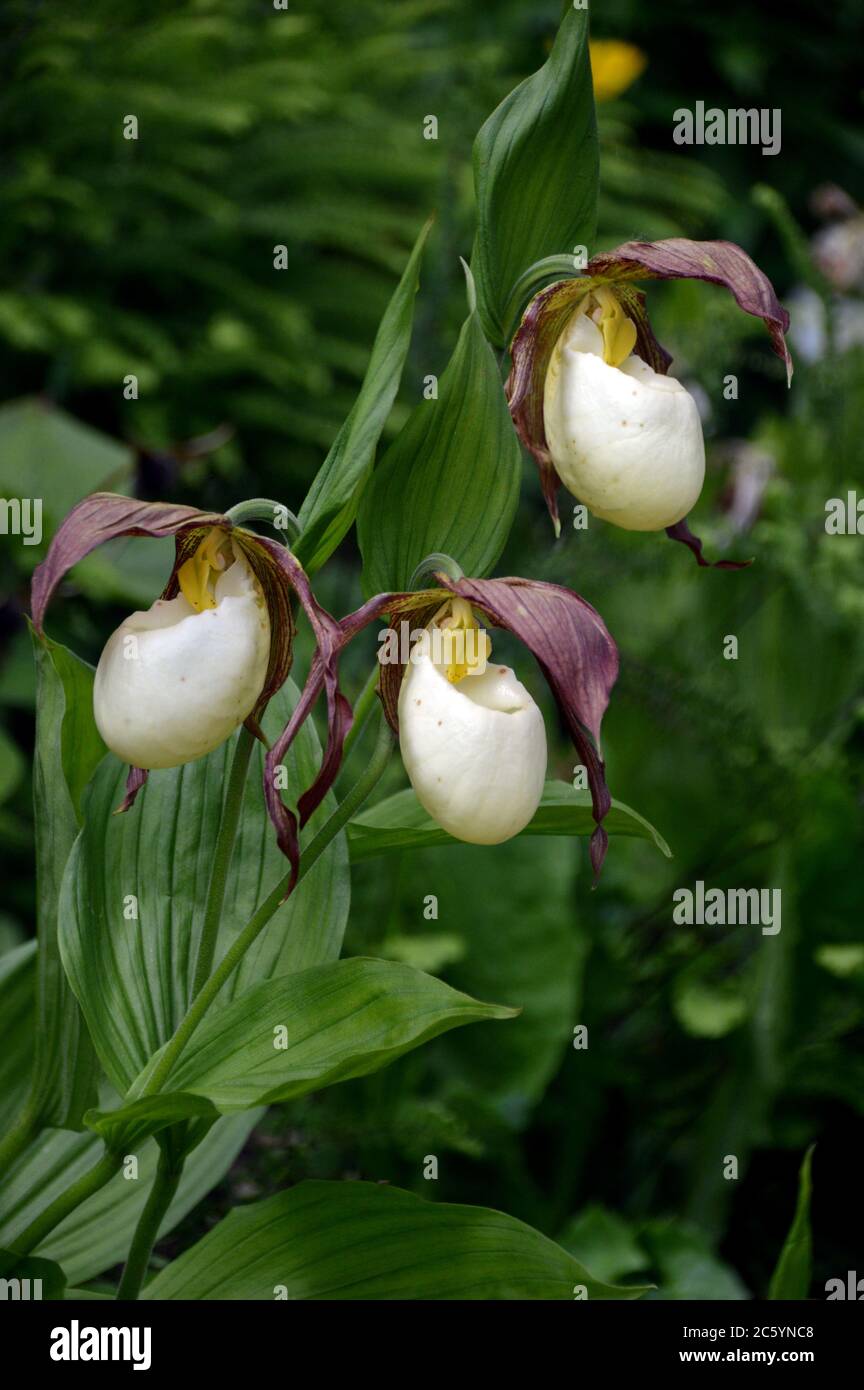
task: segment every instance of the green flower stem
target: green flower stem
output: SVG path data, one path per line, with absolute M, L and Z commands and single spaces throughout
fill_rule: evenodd
M 287 524 L 283 537 L 287 543 L 296 541 L 302 530 L 299 520 L 293 512 L 274 500 L 265 498 L 254 498 L 235 505 L 224 514 L 236 525 L 241 525 L 250 520 L 260 520 L 268 522 L 278 533 L 283 534 L 283 528 L 276 526 L 275 519 L 277 512 L 285 513 Z
M 123 1161 L 123 1154 L 108 1149 L 98 1163 L 55 1199 L 11 1244 L 12 1252 L 23 1255 L 28 1254 L 48 1236 L 60 1222 L 82 1203 L 101 1189 L 118 1171 Z
M 376 698 L 380 668 L 377 659 L 354 706 L 354 720 L 343 744 L 343 766 L 347 759 L 351 749 L 365 727 L 376 702 Z
M 282 903 L 289 888 L 291 876 L 289 872 L 277 885 L 261 905 L 227 951 L 194 1000 L 162 1054 L 139 1098 L 156 1094 L 161 1090 L 187 1043 L 226 981 Z M 302 853 L 298 881 L 302 880 L 335 837 L 344 827 L 371 792 L 383 773 L 392 751 L 394 736 L 382 713 L 376 746 L 371 759 L 364 772 Z
M 0 1175 L 4 1174 L 27 1147 L 40 1130 L 40 1118 L 31 1097 L 11 1128 L 0 1143 Z
M 137 1300 L 145 1278 L 153 1246 L 157 1238 L 159 1229 L 177 1191 L 183 1171 L 183 1161 L 173 1160 L 163 1148 L 160 1153 L 157 1169 L 146 1204 L 139 1218 L 116 1296 L 118 1300 Z
M 242 809 L 247 773 L 255 738 L 244 725 L 240 731 L 233 759 L 223 807 L 212 866 L 201 936 L 198 947 L 191 994 L 193 1000 L 203 987 L 212 969 L 228 875 Z

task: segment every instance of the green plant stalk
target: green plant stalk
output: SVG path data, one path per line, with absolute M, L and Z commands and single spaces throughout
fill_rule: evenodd
M 290 885 L 291 877 L 290 871 L 273 889 L 229 948 L 194 1000 L 163 1052 L 147 1083 L 138 1098 L 154 1095 L 160 1091 L 190 1038 L 225 983 L 284 900 Z M 364 772 L 303 852 L 298 877 L 298 884 L 371 792 L 383 773 L 393 747 L 394 736 L 382 713 L 376 746 L 371 759 Z
M 137 1300 L 144 1282 L 153 1246 L 157 1238 L 160 1226 L 176 1194 L 183 1171 L 183 1161 L 172 1160 L 163 1148 L 160 1155 L 155 1176 L 144 1208 L 139 1218 L 116 1296 L 117 1300 Z
M 364 729 L 375 704 L 380 670 L 377 659 L 354 706 L 354 717 L 352 725 L 345 739 L 343 747 L 343 768 L 347 761 L 350 751 Z
M 255 738 L 244 725 L 240 731 L 233 759 L 220 822 L 209 884 L 202 930 L 197 952 L 191 995 L 193 1000 L 203 987 L 212 969 L 230 865 L 242 809 L 247 773 Z
M 0 1176 L 4 1173 L 26 1149 L 41 1127 L 38 1109 L 34 1104 L 31 1089 L 31 1094 L 12 1127 L 0 1143 Z
M 12 1252 L 23 1255 L 28 1254 L 42 1242 L 54 1229 L 63 1220 L 83 1202 L 100 1190 L 118 1171 L 123 1161 L 123 1154 L 108 1149 L 98 1163 L 55 1199 L 11 1244 Z

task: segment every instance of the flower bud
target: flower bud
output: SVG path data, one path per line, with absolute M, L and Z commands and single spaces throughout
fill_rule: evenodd
M 448 653 L 439 662 L 430 627 L 413 649 L 400 691 L 398 706 L 400 745 L 405 768 L 420 803 L 438 824 L 456 838 L 478 844 L 497 844 L 518 834 L 532 818 L 542 797 L 547 761 L 545 727 L 539 707 L 509 667 L 486 663 L 489 645 L 485 637 L 477 660 L 453 661 Z M 452 632 L 452 622 L 445 618 L 441 626 Z M 457 625 L 464 626 L 463 614 L 455 613 Z
M 543 409 L 546 444 L 557 474 L 568 490 L 596 516 L 628 530 L 655 531 L 674 525 L 690 511 L 700 495 L 705 472 L 705 452 L 698 409 L 692 397 L 676 379 L 661 374 L 632 352 L 637 332 L 610 290 L 599 286 L 571 316 L 552 353 L 545 378 Z
M 97 668 L 94 686 L 94 716 L 101 736 L 112 751 L 131 765 L 152 770 L 177 766 L 202 757 L 224 742 L 255 708 L 264 686 L 270 654 L 270 620 L 263 592 L 242 551 L 224 532 L 214 529 L 178 573 L 181 591 L 174 599 L 156 601 L 146 612 L 136 612 L 124 621 L 107 642 Z

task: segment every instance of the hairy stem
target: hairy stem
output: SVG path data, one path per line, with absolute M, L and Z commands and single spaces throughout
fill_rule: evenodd
M 241 962 L 246 953 L 283 902 L 290 885 L 290 872 L 273 889 L 229 948 L 194 1000 L 162 1054 L 139 1098 L 156 1094 L 161 1090 L 187 1043 L 226 981 Z M 371 759 L 364 772 L 302 853 L 298 882 L 302 880 L 328 846 L 371 792 L 383 773 L 393 747 L 394 737 L 382 714 L 376 746 Z
M 196 958 L 191 997 L 195 998 L 202 988 L 212 969 L 228 875 L 242 809 L 246 778 L 252 750 L 255 740 L 251 732 L 244 725 L 240 731 L 233 759 L 218 832 L 205 909 L 204 920 Z
M 123 1160 L 123 1155 L 108 1149 L 98 1163 L 55 1199 L 11 1244 L 11 1249 L 18 1254 L 28 1254 L 42 1242 L 62 1220 L 109 1181 L 119 1169 Z
M 161 1224 L 175 1196 L 183 1171 L 183 1160 L 177 1161 L 162 1147 L 152 1186 L 143 1210 L 139 1218 L 116 1296 L 118 1300 L 136 1301 L 143 1285 L 153 1247 Z

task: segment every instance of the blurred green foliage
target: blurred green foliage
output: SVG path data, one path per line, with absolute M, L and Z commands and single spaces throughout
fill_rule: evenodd
M 530 839 L 498 850 L 438 849 L 359 866 L 347 948 L 422 964 L 476 995 L 524 1008 L 508 1027 L 453 1034 L 380 1074 L 270 1113 L 208 1211 L 305 1175 L 373 1177 L 424 1191 L 423 1157 L 439 1156 L 438 1197 L 498 1206 L 556 1236 L 601 1278 L 653 1276 L 664 1298 L 764 1295 L 792 1215 L 802 1150 L 814 1139 L 814 1293 L 861 1258 L 855 1225 L 864 1105 L 861 819 L 864 537 L 825 534 L 825 501 L 862 485 L 859 424 L 864 413 L 863 278 L 843 279 L 819 248 L 840 227 L 853 249 L 864 170 L 856 57 L 861 5 L 845 0 L 824 12 L 795 0 L 778 16 L 740 1 L 719 8 L 609 0 L 593 9 L 596 33 L 638 43 L 649 59 L 643 77 L 601 112 L 600 244 L 680 234 L 740 240 L 792 305 L 796 375 L 789 395 L 761 330 L 708 285 L 649 287 L 654 327 L 705 406 L 710 481 L 694 521 L 713 553 L 756 558 L 748 571 L 697 570 L 684 548 L 597 524 L 553 542 L 532 470 L 526 466 L 520 514 L 499 570 L 569 583 L 599 608 L 621 648 L 621 673 L 603 733 L 611 790 L 658 824 L 676 853 L 670 863 L 642 842 L 615 840 L 599 891 L 592 895 L 579 846 Z M 6 0 L 0 40 L 4 204 L 0 304 L 0 486 L 4 495 L 43 496 L 45 540 L 74 499 L 98 485 L 220 507 L 257 493 L 297 508 L 356 394 L 379 318 L 424 218 L 435 208 L 406 378 L 384 440 L 405 420 L 426 373 L 443 370 L 465 308 L 461 269 L 472 238 L 470 143 L 489 110 L 544 57 L 561 8 L 557 2 L 297 0 L 284 12 L 261 0 L 157 0 L 137 15 L 101 0 L 58 5 Z M 33 931 L 32 827 L 26 754 L 32 743 L 32 674 L 23 617 L 29 573 L 42 550 L 2 538 L 0 797 L 1 949 Z M 124 541 L 82 565 L 50 617 L 50 632 L 92 660 L 125 608 L 150 602 L 169 566 L 170 545 Z M 773 160 L 746 146 L 679 150 L 671 144 L 672 111 L 696 102 L 782 108 L 783 149 Z M 782 887 L 782 930 L 673 926 L 671 893 L 700 879 L 712 887 Z M 357 554 L 350 539 L 320 578 L 319 597 L 338 614 L 359 602 Z M 344 662 L 349 691 L 358 691 L 372 652 L 372 634 Z M 214 453 L 177 447 L 225 422 L 234 433 Z M 175 1251 L 203 1228 L 200 1207 L 161 1249 Z M 553 745 L 551 773 L 568 778 L 573 758 L 562 735 Z M 820 187 L 831 181 L 853 200 L 842 215 Z M 438 115 L 438 141 L 423 140 L 423 118 Z M 123 399 L 127 375 L 138 376 L 139 399 Z M 438 896 L 438 920 L 422 916 L 427 894 Z M 589 1048 L 572 1047 L 577 1025 L 588 1025 Z M 739 1179 L 724 1178 L 725 1156 L 738 1156 Z M 126 116 L 138 117 L 138 140 L 123 139 Z M 738 376 L 738 399 L 723 398 L 726 375 Z M 738 660 L 723 659 L 726 636 L 738 637 Z M 288 269 L 274 270 L 274 247 L 285 245 Z

